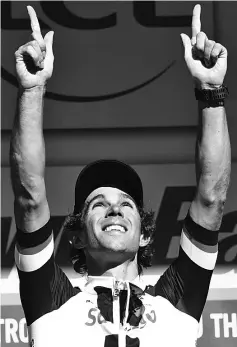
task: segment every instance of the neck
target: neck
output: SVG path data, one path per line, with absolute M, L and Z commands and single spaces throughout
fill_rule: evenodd
M 102 258 L 104 259 L 97 259 L 97 257 L 93 257 L 89 254 L 86 255 L 87 261 L 88 275 L 91 276 L 106 276 L 115 277 L 116 279 L 123 280 L 133 281 L 138 275 L 137 256 L 136 254 L 133 260 L 129 259 L 122 262 L 115 261 L 111 261 L 111 254 L 109 260 L 104 257 Z

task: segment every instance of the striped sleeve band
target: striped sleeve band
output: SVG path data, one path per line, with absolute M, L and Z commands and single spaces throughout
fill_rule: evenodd
M 191 260 L 199 266 L 207 270 L 212 270 L 214 269 L 218 253 L 218 232 L 216 231 L 208 230 L 197 224 L 192 220 L 189 213 L 185 220 L 183 230 L 181 236 L 181 246 L 183 250 L 188 256 Z
M 35 232 L 29 233 L 24 233 L 17 229 L 17 243 L 15 247 L 15 261 L 18 269 L 25 272 L 29 272 L 37 270 L 41 267 L 49 260 L 53 253 L 54 249 L 54 242 L 53 235 L 50 221 L 44 226 Z

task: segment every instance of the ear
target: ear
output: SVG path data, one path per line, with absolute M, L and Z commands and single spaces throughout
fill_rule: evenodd
M 74 247 L 78 249 L 81 249 L 86 247 L 87 243 L 86 238 L 86 234 L 84 230 L 80 230 L 79 234 L 77 231 L 77 233 L 74 237 L 73 244 L 74 242 Z
M 141 234 L 140 239 L 139 245 L 140 247 L 144 247 L 147 246 L 147 245 L 150 241 L 150 237 L 145 238 L 143 234 Z

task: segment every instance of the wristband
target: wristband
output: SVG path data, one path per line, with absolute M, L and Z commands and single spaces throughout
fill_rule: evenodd
M 200 90 L 196 88 L 195 89 L 195 96 L 196 100 L 202 101 L 206 103 L 211 106 L 224 106 L 224 102 L 225 98 L 227 98 L 229 94 L 228 88 L 226 86 L 222 85 L 220 88 L 214 89 L 204 89 Z

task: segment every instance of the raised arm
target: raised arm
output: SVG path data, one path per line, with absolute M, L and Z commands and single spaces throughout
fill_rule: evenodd
M 199 119 L 196 153 L 196 165 L 197 189 L 195 197 L 190 208 L 190 215 L 194 222 L 208 230 L 216 231 L 220 228 L 226 196 L 230 178 L 231 162 L 230 144 L 224 102 L 206 101 L 198 101 Z M 185 50 L 185 58 L 187 66 L 193 78 L 195 87 L 198 91 L 207 90 L 218 90 L 223 84 L 227 68 L 227 50 L 220 44 L 208 39 L 205 33 L 201 31 L 200 13 L 201 9 L 200 5 L 196 5 L 193 12 L 192 29 L 192 36 L 191 40 L 187 35 L 181 34 Z
M 223 100 L 210 100 L 208 101 L 198 101 L 199 118 L 196 154 L 197 189 L 188 214 L 184 221 L 183 229 L 181 235 L 179 255 L 162 276 L 155 287 L 156 295 L 164 296 L 178 309 L 199 321 L 205 304 L 213 271 L 218 253 L 218 232 L 222 220 L 223 212 L 230 176 L 230 165 L 231 161 L 229 137 Z M 217 92 L 222 85 L 227 67 L 227 51 L 223 46 L 208 39 L 204 33 L 200 31 L 201 27 L 200 18 L 200 5 L 196 5 L 193 10 L 192 29 L 192 36 L 191 40 L 186 34 L 181 34 L 184 46 L 186 63 L 194 81 L 194 85 L 200 94 L 204 90 L 213 90 Z M 225 95 L 225 90 L 221 97 Z
M 34 339 L 42 336 L 42 332 L 38 327 L 37 321 L 46 314 L 59 307 L 74 294 L 73 287 L 63 272 L 54 261 L 54 243 L 52 227 L 50 221 L 50 214 L 46 195 L 44 178 L 45 162 L 45 150 L 43 134 L 43 100 L 47 81 L 52 75 L 54 59 L 52 49 L 53 35 L 52 31 L 42 37 L 37 17 L 33 7 L 27 7 L 31 22 L 33 40 L 22 46 L 15 52 L 16 64 L 16 71 L 19 83 L 18 103 L 11 142 L 10 154 L 12 185 L 15 197 L 14 207 L 17 230 L 15 253 L 15 259 L 20 281 L 20 296 L 28 327 L 29 337 L 32 346 L 34 343 Z
M 43 121 L 43 99 L 47 80 L 51 77 L 53 69 L 53 61 L 54 59 L 52 50 L 53 32 L 48 32 L 43 39 L 37 17 L 33 8 L 29 6 L 27 7 L 31 22 L 32 34 L 33 40 L 22 46 L 15 52 L 16 66 L 16 72 L 19 83 L 17 110 L 13 128 L 10 149 L 10 158 L 12 185 L 15 198 L 14 205 L 14 209 L 16 224 L 19 229 L 25 232 L 32 232 L 41 228 L 49 219 L 49 209 L 46 197 L 44 177 L 45 161 L 45 150 L 42 125 Z

